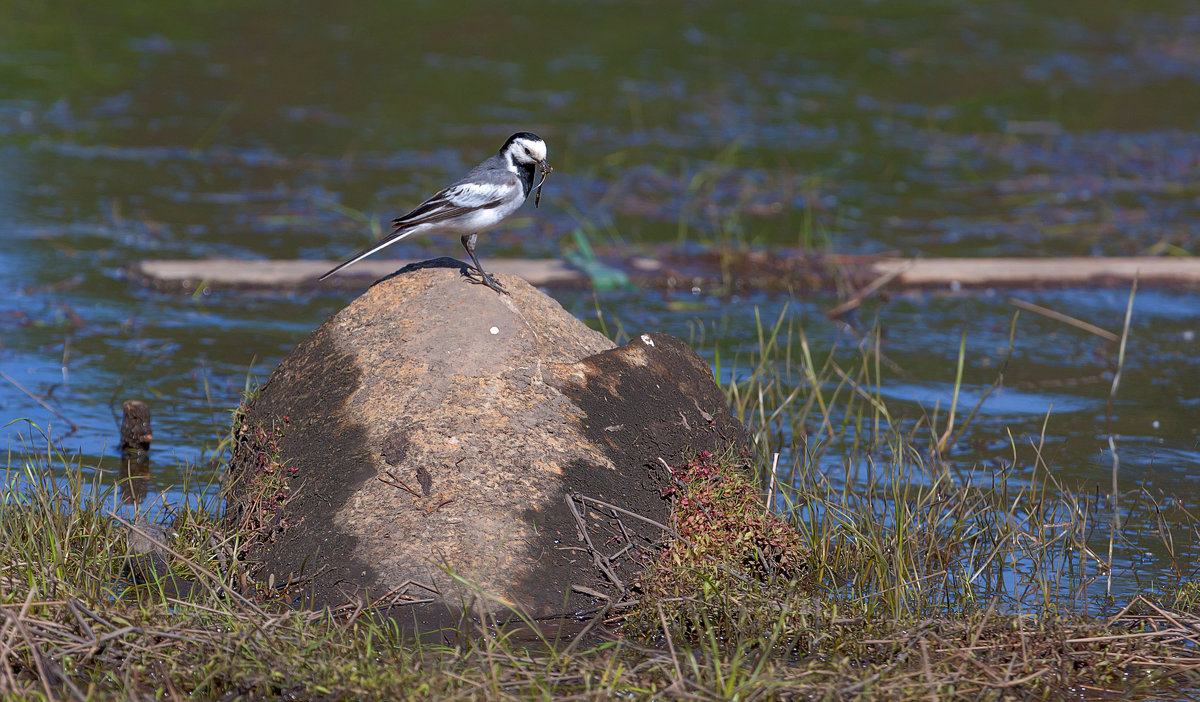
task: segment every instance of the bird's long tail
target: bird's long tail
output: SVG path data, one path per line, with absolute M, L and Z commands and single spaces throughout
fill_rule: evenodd
M 360 251 L 345 261 L 324 274 L 318 280 L 324 280 L 345 268 L 405 238 L 415 230 L 412 228 L 402 228 L 394 231 L 388 236 L 371 246 Z

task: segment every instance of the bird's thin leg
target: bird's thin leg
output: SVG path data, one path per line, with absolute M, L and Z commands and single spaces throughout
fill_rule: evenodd
M 479 281 L 472 278 L 472 282 L 485 285 L 499 293 L 504 294 L 508 294 L 507 290 L 503 287 L 495 277 L 483 270 L 478 260 L 474 251 L 475 245 L 477 238 L 477 234 L 473 233 L 461 237 L 462 244 L 473 262 L 475 270 L 479 275 Z

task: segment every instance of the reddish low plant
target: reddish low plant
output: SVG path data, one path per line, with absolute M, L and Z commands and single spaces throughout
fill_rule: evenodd
M 297 470 L 281 459 L 279 444 L 290 418 L 285 416 L 268 428 L 247 422 L 243 406 L 234 412 L 231 456 L 230 464 L 244 467 L 235 475 L 231 475 L 225 491 L 231 503 L 226 516 L 234 522 L 238 532 L 254 536 L 243 543 L 242 550 L 249 549 L 253 544 L 271 540 L 287 527 L 283 509 L 291 490 L 290 479 Z
M 750 468 L 731 455 L 702 451 L 681 465 L 669 467 L 673 484 L 666 492 L 673 499 L 671 525 L 682 538 L 670 548 L 673 561 L 707 571 L 718 564 L 757 578 L 794 578 L 802 575 L 804 568 L 804 547 L 795 529 L 764 506 L 761 493 Z

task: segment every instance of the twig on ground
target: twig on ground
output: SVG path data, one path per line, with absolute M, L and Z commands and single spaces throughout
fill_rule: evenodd
M 590 550 L 595 564 L 613 584 L 619 588 L 622 597 L 627 591 L 625 585 L 612 569 L 608 558 L 601 553 L 592 542 L 587 525 L 576 504 L 573 495 L 568 494 L 565 500 L 576 521 L 580 534 Z
M 386 471 L 386 475 L 390 478 L 390 481 L 381 476 L 377 476 L 378 481 L 386 485 L 402 489 L 419 499 L 423 496 L 409 486 L 402 480 L 396 476 L 390 471 Z

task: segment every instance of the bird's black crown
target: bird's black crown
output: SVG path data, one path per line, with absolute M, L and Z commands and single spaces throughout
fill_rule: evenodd
M 502 152 L 510 147 L 516 140 L 521 139 L 536 141 L 543 141 L 540 137 L 535 134 L 528 132 L 517 132 L 508 138 L 500 150 Z

